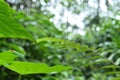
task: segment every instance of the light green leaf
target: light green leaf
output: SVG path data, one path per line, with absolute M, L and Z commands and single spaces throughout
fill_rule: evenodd
M 13 11 L 12 10 L 7 3 L 6 3 L 2 0 L 0 0 L 0 38 L 16 38 L 29 39 L 29 40 L 34 41 L 33 37 L 19 24 L 17 23 L 13 17 Z
M 60 71 L 71 69 L 73 67 L 68 66 L 56 65 L 57 66 L 49 67 L 49 73 L 53 73 L 62 72 Z
M 111 54 L 108 59 L 108 60 L 112 61 L 114 57 L 116 54 Z
M 42 41 L 46 41 L 59 42 L 64 42 L 64 40 L 55 38 L 47 37 L 43 37 L 45 38 L 41 38 L 37 39 L 37 43 L 44 42 Z
M 120 58 L 118 58 L 115 63 L 115 65 L 119 65 L 120 63 Z
M 18 56 L 14 55 L 11 51 L 8 51 L 0 53 L 0 65 L 5 65 L 14 61 L 14 59 Z
M 9 65 L 4 65 L 5 67 L 20 74 L 22 75 L 29 74 L 33 74 L 46 73 L 59 72 L 65 70 L 71 69 L 71 67 L 69 66 L 63 66 L 59 65 L 51 67 L 49 67 L 44 63 L 39 63 L 27 62 L 15 61 Z

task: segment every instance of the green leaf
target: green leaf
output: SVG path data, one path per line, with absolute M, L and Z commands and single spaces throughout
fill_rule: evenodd
M 15 44 L 9 44 L 10 47 L 14 50 L 24 55 L 26 55 L 26 53 L 24 49 L 22 47 Z
M 18 56 L 14 55 L 11 51 L 8 51 L 0 53 L 0 65 L 5 65 L 14 61 L 14 59 Z
M 20 53 L 21 52 L 18 52 L 13 50 L 13 54 L 14 54 L 19 57 L 23 59 L 25 58 L 25 55 Z
M 71 69 L 73 67 L 68 66 L 56 65 L 57 66 L 49 67 L 49 71 L 48 69 L 49 73 L 53 73 L 62 72 L 60 71 Z
M 29 40 L 34 41 L 33 37 L 19 24 L 17 23 L 13 17 L 13 11 L 12 10 L 7 3 L 6 3 L 2 0 L 0 0 L 0 38 L 16 38 L 29 39 Z
M 37 43 L 46 42 L 54 42 L 58 44 L 57 47 L 62 46 L 60 47 L 64 47 L 64 49 L 75 48 L 80 51 L 82 51 L 82 52 L 87 50 L 89 48 L 86 46 L 81 46 L 78 44 L 68 40 L 61 39 L 49 37 L 43 37 L 45 38 L 40 38 L 36 40 Z
M 15 61 L 9 65 L 4 65 L 5 67 L 20 74 L 22 75 L 29 74 L 35 74 L 44 73 L 48 74 L 46 73 L 59 72 L 65 70 L 71 69 L 71 67 L 70 66 L 66 66 L 58 65 L 52 67 L 48 67 L 45 63 L 39 63 L 27 62 Z
M 110 71 L 112 72 L 108 72 L 104 73 L 105 75 L 116 74 L 120 74 L 120 71 Z
M 114 64 L 117 65 L 119 65 L 120 63 L 120 58 L 118 58 Z
M 113 78 L 111 79 L 113 80 L 120 80 L 120 76 L 117 77 Z
M 44 42 L 42 41 L 46 41 L 59 42 L 64 42 L 64 40 L 55 38 L 47 37 L 43 37 L 45 38 L 41 38 L 37 39 L 37 43 Z
M 106 66 L 100 67 L 100 69 L 113 69 L 120 68 L 119 66 L 112 65 L 108 65 Z

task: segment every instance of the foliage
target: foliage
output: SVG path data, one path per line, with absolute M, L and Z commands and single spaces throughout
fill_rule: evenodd
M 9 5 L 4 2 L 5 1 L 0 0 L 0 5 L 1 3 L 0 7 L 1 11 L 0 12 L 0 23 L 1 27 L 0 32 L 0 37 L 3 38 L 3 37 L 6 38 L 23 38 L 24 40 L 24 38 L 34 41 L 33 37 L 20 25 L 14 20 L 12 16 L 13 15 L 12 12 L 13 14 L 12 9 L 8 6 Z
M 52 6 L 57 7 L 57 3 L 61 2 L 59 3 L 66 9 L 71 12 L 75 15 L 78 14 L 84 10 L 87 11 L 90 9 L 94 11 L 88 14 L 85 18 L 85 31 L 86 35 L 82 36 L 78 34 L 74 34 L 74 32 L 67 32 L 68 28 L 72 27 L 72 31 L 78 30 L 77 25 L 72 25 L 69 21 L 65 22 L 59 21 L 61 27 L 61 31 L 58 29 L 56 27 L 50 20 L 53 16 L 47 9 L 52 2 L 45 0 L 41 0 L 39 4 L 39 0 L 34 2 L 34 0 L 29 0 L 28 3 L 26 1 L 22 1 L 15 3 L 8 3 L 14 8 L 16 8 L 17 12 L 12 10 L 4 1 L 0 0 L 0 5 L 1 3 L 0 10 L 1 8 L 0 15 L 0 26 L 1 24 L 0 35 L 1 40 L 0 43 L 1 50 L 0 60 L 0 64 L 3 65 L 0 72 L 2 75 L 0 76 L 2 80 L 13 79 L 11 76 L 17 76 L 16 72 L 22 75 L 22 80 L 40 80 L 38 79 L 45 80 L 119 80 L 120 72 L 119 66 L 120 62 L 120 49 L 119 51 L 120 45 L 120 40 L 119 36 L 120 30 L 120 22 L 117 18 L 109 16 L 105 17 L 102 13 L 100 6 L 100 0 L 97 0 L 97 7 L 92 9 L 89 4 L 89 0 L 81 0 L 81 3 L 78 3 L 78 0 L 73 1 L 73 0 L 61 0 L 55 1 L 56 3 Z M 111 11 L 112 15 L 114 12 L 110 4 L 109 0 L 105 0 L 106 2 L 107 10 Z M 64 15 L 64 8 L 63 11 L 59 14 Z M 119 12 L 117 12 L 113 15 L 117 15 L 119 16 Z M 23 10 L 21 10 L 21 5 L 23 5 Z M 25 75 L 27 74 L 36 74 L 34 75 Z M 69 66 L 61 66 L 63 65 L 71 65 Z M 53 74 L 57 72 L 61 72 L 57 74 Z M 71 33 L 72 35 L 74 37 L 71 37 Z M 8 17 L 6 20 L 6 16 Z M 14 78 L 16 80 L 17 77 Z M 20 23 L 16 22 L 19 21 Z M 23 29 L 22 24 L 24 27 Z M 14 12 L 14 16 L 13 13 Z
M 52 67 L 48 67 L 45 63 L 35 63 L 22 61 L 18 61 L 14 60 L 16 56 L 17 57 L 20 57 L 20 53 L 15 52 L 17 51 L 12 50 L 10 51 L 1 53 L 0 56 L 0 64 L 7 68 L 16 72 L 22 75 L 29 74 L 33 74 L 37 73 L 35 74 L 42 73 L 47 73 L 58 72 L 72 68 L 70 66 L 66 66 L 58 65 Z M 32 41 L 35 41 L 33 37 L 20 25 L 16 22 L 12 16 L 11 9 L 4 1 L 0 0 L 1 7 L 0 5 L 0 7 L 1 11 L 5 11 L 4 10 L 7 12 L 1 12 L 1 23 L 0 22 L 1 27 L 0 34 L 1 34 L 0 38 L 21 38 L 28 39 Z M 7 15 L 7 19 L 3 19 L 6 18 Z

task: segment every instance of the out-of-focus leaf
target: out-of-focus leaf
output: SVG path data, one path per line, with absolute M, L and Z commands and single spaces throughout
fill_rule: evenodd
M 19 52 L 12 50 L 13 54 L 14 54 L 19 57 L 23 59 L 25 58 L 25 55 Z
M 24 55 L 26 54 L 25 50 L 21 47 L 14 44 L 9 44 L 12 49 Z
M 113 78 L 111 79 L 113 80 L 120 80 L 120 76 L 117 77 Z
M 120 63 L 120 58 L 118 58 L 114 64 L 117 65 L 119 65 Z
M 79 44 L 72 42 L 68 40 L 61 39 L 48 37 L 43 37 L 45 38 L 40 38 L 36 40 L 37 43 L 46 42 L 55 42 L 57 45 L 58 48 L 60 46 L 66 49 L 67 47 L 67 49 L 71 48 L 75 48 L 80 51 L 85 51 L 89 48 L 86 46 L 80 46 Z
M 18 23 L 17 23 L 13 17 L 13 11 L 12 10 L 7 3 L 4 2 L 4 0 L 0 0 L 0 38 L 16 38 L 29 39 L 29 40 L 34 41 L 33 37 Z
M 120 74 L 120 71 L 113 71 L 109 72 L 106 72 L 105 75 L 116 74 Z
M 36 40 L 38 44 L 39 43 L 44 41 L 48 41 L 47 42 L 49 41 L 54 42 L 64 42 L 65 40 L 55 38 L 47 37 L 43 37 L 45 38 L 40 38 Z
M 51 67 L 47 67 L 49 66 L 44 63 L 40 63 L 26 62 L 15 61 L 9 65 L 5 65 L 5 67 L 20 74 L 22 75 L 29 74 L 35 74 L 44 73 L 48 74 L 46 73 L 51 73 L 55 72 L 55 73 L 65 70 L 71 69 L 71 67 L 70 66 L 66 66 L 58 65 Z
M 14 59 L 18 56 L 14 55 L 11 51 L 8 51 L 0 53 L 0 65 L 5 65 L 14 61 Z
M 49 67 L 49 73 L 55 73 L 60 72 L 64 70 L 67 70 L 73 68 L 70 66 L 68 66 L 56 65 L 57 66 Z
M 120 68 L 120 67 L 113 65 L 106 65 L 108 66 L 104 66 L 99 69 L 111 69 Z

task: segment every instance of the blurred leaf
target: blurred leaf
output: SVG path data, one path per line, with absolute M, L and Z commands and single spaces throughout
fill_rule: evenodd
M 19 52 L 12 50 L 13 54 L 23 59 L 25 58 L 25 55 Z
M 28 39 L 32 41 L 34 41 L 33 37 L 19 24 L 14 20 L 13 15 L 12 9 L 7 5 L 9 4 L 7 4 L 2 0 L 0 0 L 0 38 L 19 38 Z
M 113 65 L 106 65 L 108 66 L 104 66 L 99 69 L 111 69 L 120 68 L 120 67 Z
M 78 50 L 83 52 L 87 50 L 89 48 L 86 46 L 81 46 L 78 44 L 68 40 L 61 39 L 48 37 L 43 37 L 45 38 L 40 38 L 36 40 L 37 43 L 46 42 L 55 42 L 56 43 L 56 47 L 63 47 L 64 49 L 75 48 Z
M 45 63 L 39 63 L 25 62 L 15 61 L 9 65 L 5 65 L 5 67 L 20 74 L 22 75 L 29 74 L 34 74 L 45 73 L 49 73 L 56 72 L 54 73 L 59 72 L 65 70 L 71 69 L 71 67 L 69 66 L 65 66 L 57 65 L 52 67 L 48 67 Z
M 120 80 L 120 76 L 117 77 L 113 78 L 111 79 L 113 80 Z
M 14 61 L 14 59 L 18 56 L 14 55 L 11 51 L 6 51 L 1 53 L 0 54 L 0 65 L 5 65 Z
M 116 74 L 120 74 L 120 71 L 109 71 L 111 72 L 106 72 L 105 75 Z
M 38 44 L 39 43 L 44 41 L 48 41 L 47 42 L 49 41 L 54 42 L 63 42 L 63 44 L 65 40 L 55 38 L 47 37 L 43 37 L 45 38 L 40 38 L 36 40 Z
M 13 44 L 9 44 L 12 49 L 24 55 L 26 55 L 26 53 L 24 49 L 20 46 Z
M 117 65 L 119 65 L 120 63 L 120 58 L 118 58 L 114 64 Z

